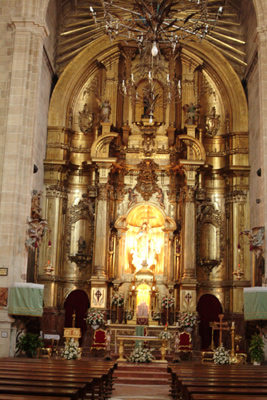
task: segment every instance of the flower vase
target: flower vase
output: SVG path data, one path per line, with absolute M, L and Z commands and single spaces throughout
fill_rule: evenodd
M 95 331 L 96 330 L 99 328 L 99 325 L 95 324 L 93 324 L 92 327 Z
M 116 319 L 115 323 L 118 324 L 119 322 L 118 318 L 119 316 L 119 308 L 120 307 L 116 306 Z

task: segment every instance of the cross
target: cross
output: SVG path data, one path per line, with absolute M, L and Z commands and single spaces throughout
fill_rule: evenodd
M 220 334 L 219 335 L 219 346 L 221 346 L 222 342 L 222 334 L 223 330 L 228 330 L 229 332 L 228 322 L 222 322 L 222 320 L 224 316 L 223 314 L 219 314 L 219 322 L 214 322 L 210 324 L 213 330 L 219 330 Z

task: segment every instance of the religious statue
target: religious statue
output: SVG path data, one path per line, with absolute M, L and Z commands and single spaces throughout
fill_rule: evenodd
M 129 207 L 133 204 L 137 202 L 137 199 L 138 195 L 134 193 L 134 189 L 130 188 L 128 190 L 128 201 L 129 199 L 128 207 Z
M 161 188 L 159 188 L 158 191 L 158 195 L 156 197 L 158 200 L 161 207 L 165 208 L 164 203 L 164 196 L 163 192 Z
M 111 107 L 109 101 L 110 100 L 105 100 L 101 107 L 101 121 L 104 122 L 110 122 L 109 119 L 111 111 Z
M 78 242 L 78 254 L 83 254 L 86 247 L 86 243 L 83 237 L 84 236 L 80 236 Z
M 107 352 L 110 352 L 111 348 L 111 340 L 112 332 L 108 329 L 106 332 L 106 348 Z
M 199 106 L 192 103 L 182 106 L 185 113 L 186 118 L 185 121 L 186 124 L 193 125 L 198 123 L 199 111 Z

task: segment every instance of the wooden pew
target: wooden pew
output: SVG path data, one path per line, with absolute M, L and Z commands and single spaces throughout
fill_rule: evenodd
M 192 394 L 192 400 L 266 400 L 266 396 L 260 396 L 254 395 L 253 398 L 250 396 L 241 395 L 241 396 L 237 394 L 225 395 L 224 393 L 223 395 L 217 394 L 214 395 L 210 394 Z
M 79 398 L 78 394 L 78 390 L 74 389 L 56 388 L 49 388 L 44 386 L 40 387 L 32 386 L 13 386 L 13 384 L 9 384 L 11 385 L 0 385 L 0 394 L 7 394 L 30 395 L 42 396 L 43 395 L 56 397 L 58 398 L 63 397 L 67 397 L 71 399 L 72 400 L 78 400 Z
M 72 400 L 68 397 L 59 397 L 43 396 L 39 396 L 33 395 L 35 396 L 29 395 L 22 395 L 4 394 L 0 394 L 0 400 Z
M 254 396 L 259 395 L 266 395 L 267 400 L 267 366 L 262 366 L 259 370 L 253 366 L 249 365 L 244 366 L 236 365 L 212 365 L 194 364 L 190 365 L 183 363 L 180 364 L 170 365 L 167 370 L 172 373 L 172 386 L 171 393 L 174 399 L 178 399 L 181 395 L 185 399 L 192 399 L 195 394 L 211 395 L 216 393 L 216 396 L 220 394 L 228 394 L 235 395 L 239 394 L 239 398 L 242 399 L 246 395 Z
M 109 397 L 111 394 L 111 389 L 112 383 L 110 383 L 114 369 L 117 367 L 116 363 L 108 362 L 96 362 L 92 365 L 87 361 L 80 361 L 61 360 L 9 358 L 2 358 L 0 365 L 0 377 L 7 378 L 7 371 L 13 371 L 13 377 L 15 371 L 16 379 L 29 379 L 29 376 L 24 374 L 26 373 L 30 374 L 34 372 L 35 379 L 43 379 L 44 374 L 48 380 L 60 380 L 63 382 L 71 382 L 75 379 L 77 383 L 86 382 L 88 387 L 88 379 L 91 382 L 97 383 L 98 389 L 98 396 Z M 92 390 L 91 386 L 92 398 L 94 397 L 96 390 Z

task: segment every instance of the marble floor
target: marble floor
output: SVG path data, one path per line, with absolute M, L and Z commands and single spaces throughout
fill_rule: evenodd
M 170 388 L 169 385 L 139 385 L 119 384 L 115 384 L 111 399 L 109 400 L 168 400 L 172 400 L 168 393 Z

